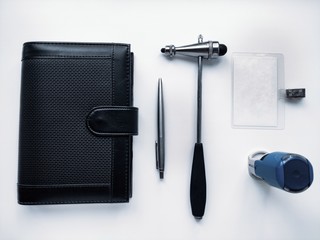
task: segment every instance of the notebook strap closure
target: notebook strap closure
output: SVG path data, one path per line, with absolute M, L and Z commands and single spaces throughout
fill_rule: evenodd
M 134 107 L 124 106 L 103 106 L 101 107 L 97 107 L 91 110 L 87 117 L 86 122 L 88 128 L 93 134 L 101 136 L 117 136 L 138 135 L 138 108 Z

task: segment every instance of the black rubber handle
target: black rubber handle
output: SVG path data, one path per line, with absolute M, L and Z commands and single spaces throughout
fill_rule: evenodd
M 195 218 L 200 219 L 203 217 L 205 211 L 206 199 L 206 182 L 205 167 L 204 160 L 203 147 L 202 143 L 196 143 L 195 145 L 194 152 L 192 168 L 191 176 L 190 193 L 190 197 L 192 213 Z

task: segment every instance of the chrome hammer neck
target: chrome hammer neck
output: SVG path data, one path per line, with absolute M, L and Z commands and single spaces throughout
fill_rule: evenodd
M 203 67 L 202 62 L 203 58 L 204 57 L 200 56 L 198 58 L 198 72 L 197 97 L 197 143 L 201 143 L 201 135 L 202 117 L 202 65 Z M 200 36 L 199 34 L 198 43 L 202 43 L 203 42 L 203 38 L 201 34 Z

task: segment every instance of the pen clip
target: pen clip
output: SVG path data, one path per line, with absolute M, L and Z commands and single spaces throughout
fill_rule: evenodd
M 159 153 L 158 144 L 156 140 L 155 145 L 155 153 L 156 157 L 155 155 L 156 159 L 156 169 L 159 169 Z

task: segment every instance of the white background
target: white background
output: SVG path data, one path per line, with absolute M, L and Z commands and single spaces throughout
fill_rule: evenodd
M 162 239 L 252 239 L 307 240 L 320 238 L 320 150 L 320 43 L 320 1 L 305 0 L 253 1 L 182 1 L 156 1 L 138 0 L 134 1 L 80 0 L 0 0 L 0 194 L 0 240 L 80 239 Z M 71 41 L 94 42 L 120 42 L 131 43 L 135 58 L 134 88 L 135 106 L 140 108 L 139 127 L 139 136 L 134 138 L 133 199 L 127 204 L 112 204 L 32 206 L 19 206 L 16 199 L 20 78 L 22 44 L 27 41 Z M 307 98 L 297 103 L 287 103 L 285 110 L 285 130 L 264 130 L 232 129 L 231 124 L 232 78 L 232 52 L 283 53 L 285 65 L 285 79 L 287 88 L 303 87 L 307 89 Z M 189 199 L 189 188 L 193 149 L 196 136 L 196 90 L 197 68 L 196 60 L 185 61 L 180 59 L 169 60 L 160 53 L 160 49 L 168 44 L 184 45 L 195 43 L 200 32 L 206 40 L 216 40 L 228 46 L 228 54 L 212 64 L 205 64 L 203 71 L 203 139 L 207 178 L 207 201 L 205 217 L 200 221 L 195 221 L 191 213 Z M 299 194 L 292 194 L 270 187 L 249 177 L 247 170 L 247 155 L 259 149 L 295 152 L 305 156 L 312 162 L 314 169 L 314 183 L 308 190 Z M 166 166 L 165 179 L 160 181 L 155 166 L 154 141 L 156 137 L 156 103 L 157 79 L 163 77 L 166 121 Z

